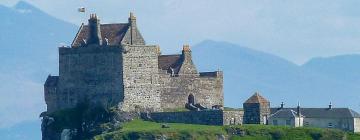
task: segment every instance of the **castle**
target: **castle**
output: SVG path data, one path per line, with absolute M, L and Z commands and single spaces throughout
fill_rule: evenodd
M 122 112 L 137 112 L 142 119 L 159 122 L 189 123 L 194 124 L 217 125 L 257 124 L 286 125 L 296 127 L 307 126 L 329 128 L 336 128 L 348 131 L 360 132 L 360 114 L 348 108 L 310 108 L 284 108 L 282 103 L 281 108 L 271 108 L 268 100 L 256 93 L 243 103 L 243 109 L 229 109 L 223 108 L 224 103 L 223 90 L 223 71 L 205 72 L 198 72 L 192 60 L 190 45 L 184 45 L 181 54 L 169 55 L 162 55 L 158 45 L 146 45 L 145 41 L 138 29 L 136 23 L 136 18 L 131 12 L 127 23 L 111 24 L 101 24 L 97 16 L 92 13 L 87 25 L 82 24 L 71 46 L 59 47 L 59 76 L 49 75 L 44 85 L 44 93 L 47 106 L 47 111 L 41 114 L 43 118 L 42 129 L 44 140 L 59 139 L 64 132 L 68 132 L 71 130 L 53 130 L 53 123 L 57 121 L 61 123 L 62 120 L 55 120 L 50 114 L 66 109 L 75 108 L 78 104 L 86 103 L 91 106 L 99 106 L 105 108 L 115 107 Z
M 45 83 L 44 88 L 45 99 L 47 106 L 47 113 L 51 113 L 63 109 L 75 107 L 79 103 L 87 102 L 92 105 L 97 105 L 105 107 L 117 106 L 121 111 L 160 111 L 184 107 L 190 100 L 199 104 L 203 108 L 209 108 L 223 106 L 223 74 L 221 71 L 209 72 L 198 72 L 192 60 L 190 45 L 183 45 L 182 54 L 168 55 L 162 55 L 159 46 L 155 45 L 146 45 L 145 41 L 138 29 L 136 23 L 136 18 L 131 12 L 127 23 L 111 24 L 100 24 L 98 17 L 94 14 L 91 15 L 87 25 L 82 24 L 73 42 L 70 47 L 59 47 L 59 76 L 53 76 L 49 75 Z

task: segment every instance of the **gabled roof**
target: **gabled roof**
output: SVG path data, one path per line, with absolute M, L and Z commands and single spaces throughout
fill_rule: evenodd
M 178 74 L 178 72 L 182 64 L 181 58 L 181 54 L 178 54 L 174 55 L 160 55 L 158 58 L 158 63 L 159 69 L 165 70 L 169 71 L 171 67 L 172 68 L 174 69 L 174 73 L 177 74 Z
M 116 24 L 101 24 L 100 26 L 101 36 L 104 41 L 106 37 L 108 40 L 108 45 L 120 45 L 123 38 L 128 29 L 129 25 L 128 23 L 118 23 Z M 89 32 L 89 28 L 88 25 L 82 25 L 79 30 L 72 44 L 72 46 L 79 46 L 81 45 L 83 40 L 87 40 Z
M 245 101 L 245 103 L 269 103 L 269 101 L 263 97 L 257 92 L 255 94 L 250 97 L 250 98 Z
M 45 86 L 48 87 L 52 87 L 57 86 L 58 81 L 59 77 L 60 76 L 51 76 L 49 75 L 45 83 Z
M 326 108 L 300 108 L 301 114 L 308 118 L 360 118 L 360 114 L 351 109 L 347 108 L 330 108 L 332 109 Z M 279 111 L 279 108 L 271 108 L 271 114 L 273 114 Z M 284 109 L 280 109 L 280 110 L 284 110 L 289 109 L 296 110 L 296 108 L 282 108 Z
M 297 117 L 297 112 L 291 109 L 282 109 L 280 110 L 279 110 L 269 116 L 269 117 L 274 118 L 293 118 Z M 300 116 L 304 117 L 303 115 Z

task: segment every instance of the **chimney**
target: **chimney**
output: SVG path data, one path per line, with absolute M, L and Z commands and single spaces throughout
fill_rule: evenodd
M 128 23 L 132 26 L 136 27 L 136 18 L 132 12 L 131 11 L 128 19 Z
M 300 104 L 298 101 L 297 112 L 298 117 L 302 116 L 301 115 Z
M 191 50 L 189 45 L 185 44 L 184 46 L 183 44 L 182 56 L 184 61 L 191 60 Z
M 281 102 L 280 110 L 281 109 L 285 108 L 284 107 L 284 102 Z
M 329 110 L 332 109 L 332 102 L 330 102 L 328 106 L 330 106 L 328 108 Z
M 102 43 L 101 31 L 100 26 L 100 21 L 97 16 L 96 14 L 90 14 L 90 19 L 88 20 L 89 24 L 88 22 L 89 32 L 87 42 L 87 44 L 96 44 L 101 45 Z
M 131 11 L 128 19 L 128 23 L 130 27 L 130 38 L 131 36 L 130 40 L 130 44 L 135 44 L 134 40 L 136 40 L 136 35 L 137 37 L 136 32 L 137 28 L 136 23 L 136 18 L 132 12 Z
M 186 52 L 191 52 L 190 46 L 186 44 L 184 45 L 183 46 L 183 53 Z

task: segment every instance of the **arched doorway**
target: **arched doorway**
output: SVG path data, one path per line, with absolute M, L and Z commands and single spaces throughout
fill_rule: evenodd
M 193 94 L 190 94 L 188 97 L 188 104 L 193 104 L 194 106 L 195 102 L 195 98 Z

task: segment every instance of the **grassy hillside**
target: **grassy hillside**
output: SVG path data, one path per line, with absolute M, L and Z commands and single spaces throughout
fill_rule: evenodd
M 230 126 L 213 126 L 201 125 L 183 124 L 171 123 L 167 124 L 170 128 L 162 128 L 162 124 L 158 123 L 150 122 L 139 120 L 134 120 L 123 125 L 121 129 L 111 132 L 107 132 L 103 134 L 99 135 L 94 138 L 96 140 L 103 140 L 144 139 L 185 139 L 208 140 L 215 140 L 223 136 L 232 140 L 263 140 L 261 139 L 270 140 L 314 140 L 340 140 L 344 139 L 349 140 L 356 140 L 360 139 L 360 134 L 354 134 L 332 129 L 306 128 L 300 128 L 282 127 L 276 126 L 254 125 Z

